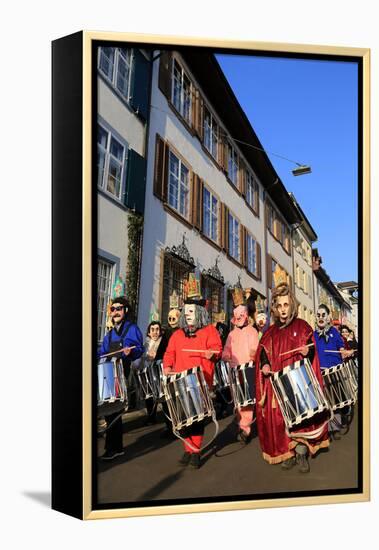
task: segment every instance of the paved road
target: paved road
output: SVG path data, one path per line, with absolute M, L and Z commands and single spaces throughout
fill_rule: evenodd
M 358 472 L 358 455 L 357 450 L 358 438 L 356 417 L 352 422 L 349 432 L 338 441 L 332 441 L 329 450 L 319 453 L 316 458 L 310 460 L 311 470 L 309 474 L 298 473 L 296 467 L 289 471 L 282 471 L 280 467 L 267 464 L 262 458 L 257 436 L 246 447 L 235 440 L 236 426 L 231 415 L 219 422 L 219 433 L 216 439 L 204 453 L 202 467 L 198 470 L 184 468 L 177 463 L 183 452 L 182 443 L 176 439 L 171 441 L 161 437 L 164 424 L 160 422 L 152 426 L 144 426 L 145 415 L 143 411 L 135 411 L 124 416 L 124 434 L 123 438 L 125 455 L 110 462 L 98 461 L 98 504 L 111 504 L 144 501 L 199 498 L 204 497 L 241 496 L 300 491 L 347 489 L 357 486 Z M 206 441 L 210 440 L 214 433 L 214 424 L 210 423 L 206 429 Z M 98 437 L 98 455 L 103 454 L 104 438 Z

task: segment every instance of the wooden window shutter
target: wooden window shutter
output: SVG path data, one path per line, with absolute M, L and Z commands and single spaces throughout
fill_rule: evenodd
M 239 190 L 245 198 L 246 194 L 246 166 L 242 159 L 240 158 L 239 157 L 239 161 L 238 182 L 238 186 Z
M 202 218 L 203 196 L 203 182 L 197 174 L 193 173 L 192 182 L 192 223 L 197 230 L 202 231 Z
M 204 110 L 203 112 L 204 105 L 204 101 L 198 89 L 193 88 L 193 126 L 197 134 L 202 141 L 203 137 L 203 124 Z
M 256 275 L 258 279 L 262 279 L 262 271 L 261 252 L 261 248 L 260 244 L 256 241 L 256 260 L 257 270 Z
M 268 288 L 272 289 L 272 259 L 271 255 L 267 254 L 266 257 L 266 264 L 267 278 L 267 282 Z
M 221 227 L 220 234 L 221 238 L 220 240 L 220 244 L 223 250 L 228 251 L 228 216 L 229 212 L 228 209 L 224 203 L 221 203 L 221 209 L 220 207 L 221 214 L 220 219 L 221 217 L 221 224 L 220 222 Z
M 222 169 L 226 172 L 227 172 L 228 164 L 228 159 L 227 140 L 226 140 L 222 130 L 220 129 L 219 151 L 219 162 Z
M 159 74 L 158 85 L 163 94 L 171 101 L 171 90 L 172 68 L 172 51 L 162 51 L 159 61 Z
M 155 196 L 164 202 L 167 200 L 167 182 L 168 160 L 168 146 L 161 137 L 157 133 L 156 140 L 156 150 L 155 163 L 154 180 L 154 184 L 153 191 Z

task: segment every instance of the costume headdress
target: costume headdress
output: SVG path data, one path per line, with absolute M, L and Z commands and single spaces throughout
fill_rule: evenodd
M 266 302 L 262 297 L 258 295 L 255 301 L 256 313 L 258 314 L 263 313 L 267 313 Z
M 179 297 L 176 291 L 174 289 L 169 298 L 169 305 L 170 309 L 179 309 Z
M 158 311 L 157 311 L 155 307 L 154 307 L 151 312 L 150 315 L 150 322 L 159 322 L 160 320 L 160 315 Z
M 288 283 L 287 278 L 287 273 L 278 265 L 280 264 L 276 264 L 275 270 L 273 274 L 274 283 L 275 287 L 276 287 L 284 283 Z
M 232 290 L 232 295 L 233 305 L 234 307 L 238 307 L 240 305 L 246 305 L 245 300 L 244 294 L 244 290 L 241 288 L 237 287 Z
M 124 296 L 125 296 L 125 284 L 122 279 L 121 276 L 118 276 L 113 286 L 112 293 L 112 298 L 118 298 Z
M 214 322 L 219 323 L 225 323 L 226 318 L 226 314 L 224 310 L 222 310 L 218 313 L 213 314 Z
M 190 273 L 188 279 L 184 284 L 185 298 L 184 304 L 193 304 L 205 307 L 206 300 L 202 298 L 201 294 L 200 285 L 200 281 L 198 277 L 197 277 L 195 273 Z

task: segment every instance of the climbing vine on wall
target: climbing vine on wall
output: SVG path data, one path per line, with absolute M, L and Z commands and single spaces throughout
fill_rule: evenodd
M 126 285 L 127 297 L 132 309 L 130 316 L 136 321 L 138 306 L 138 300 L 140 276 L 141 245 L 142 239 L 143 217 L 135 213 L 130 213 L 128 217 L 128 223 L 127 227 L 128 237 L 128 249 L 126 273 Z

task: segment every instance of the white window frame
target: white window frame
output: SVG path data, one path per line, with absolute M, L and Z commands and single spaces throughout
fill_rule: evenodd
M 105 147 L 98 142 L 97 145 L 97 153 L 101 152 L 104 156 L 104 162 L 103 171 L 100 183 L 99 178 L 100 174 L 98 166 L 98 187 L 111 196 L 121 202 L 122 200 L 124 181 L 127 162 L 127 155 L 128 147 L 126 143 L 121 141 L 118 137 L 115 136 L 113 132 L 100 123 L 98 121 L 98 127 L 107 134 L 107 143 Z M 119 191 L 117 195 L 108 188 L 109 174 L 111 163 L 119 165 L 121 169 Z M 111 151 L 112 138 L 119 145 L 122 147 L 123 151 L 122 160 L 113 155 Z
M 238 154 L 236 150 L 230 142 L 228 142 L 228 177 L 235 187 L 238 187 Z
M 205 147 L 217 162 L 218 156 L 219 130 L 219 125 L 208 108 L 204 105 L 203 132 L 203 142 Z M 207 122 L 206 118 L 209 118 L 210 123 Z M 209 143 L 207 142 L 209 138 Z
M 190 170 L 178 155 L 177 156 L 170 148 L 169 153 L 168 184 L 168 202 L 169 206 L 178 212 L 183 217 L 188 220 L 189 218 L 190 183 Z M 178 170 L 177 174 L 171 171 L 171 160 L 173 159 L 177 162 Z
M 97 333 L 98 343 L 102 342 L 105 334 L 106 326 L 107 310 L 107 306 L 111 298 L 112 291 L 112 287 L 114 283 L 115 275 L 115 264 L 99 256 L 97 263 Z M 106 283 L 106 287 L 105 291 L 101 291 L 99 287 L 99 276 L 106 280 L 108 279 L 99 273 L 99 268 L 102 263 L 105 268 L 109 268 L 110 273 L 110 277 Z M 99 309 L 99 305 L 100 299 L 103 299 L 104 308 Z
M 191 80 L 179 62 L 175 58 L 172 67 L 172 81 L 171 100 L 173 105 L 183 118 L 191 125 L 192 113 L 192 84 Z M 189 89 L 185 88 L 189 84 Z M 178 90 L 177 94 L 174 92 Z
M 112 48 L 113 52 L 113 60 L 108 59 L 112 66 L 111 74 L 105 73 L 101 66 L 102 62 L 102 56 L 105 55 L 105 47 L 99 47 L 98 58 L 98 69 L 103 76 L 110 82 L 113 88 L 128 102 L 130 98 L 130 91 L 133 55 L 132 49 L 122 48 Z M 127 69 L 126 86 L 125 90 L 120 88 L 118 84 L 121 72 L 121 68 L 124 64 Z
M 258 259 L 257 255 L 258 251 L 257 246 L 257 242 L 254 236 L 247 232 L 247 268 L 250 272 L 256 276 L 258 275 Z
M 259 195 L 258 190 L 259 188 L 257 183 L 253 175 L 247 169 L 246 171 L 246 200 L 250 207 L 255 211 L 257 210 L 256 197 Z
M 231 257 L 240 262 L 241 245 L 240 240 L 240 223 L 238 219 L 234 215 L 229 212 L 228 217 L 228 252 Z
M 203 213 L 202 211 L 203 221 L 202 228 L 204 235 L 213 241 L 218 243 L 219 237 L 219 213 L 220 203 L 218 198 L 208 187 L 204 185 L 203 190 Z M 205 223 L 206 215 L 205 217 L 206 209 L 209 213 L 209 230 L 208 232 Z M 209 207 L 206 206 L 205 196 L 207 193 L 209 196 Z

